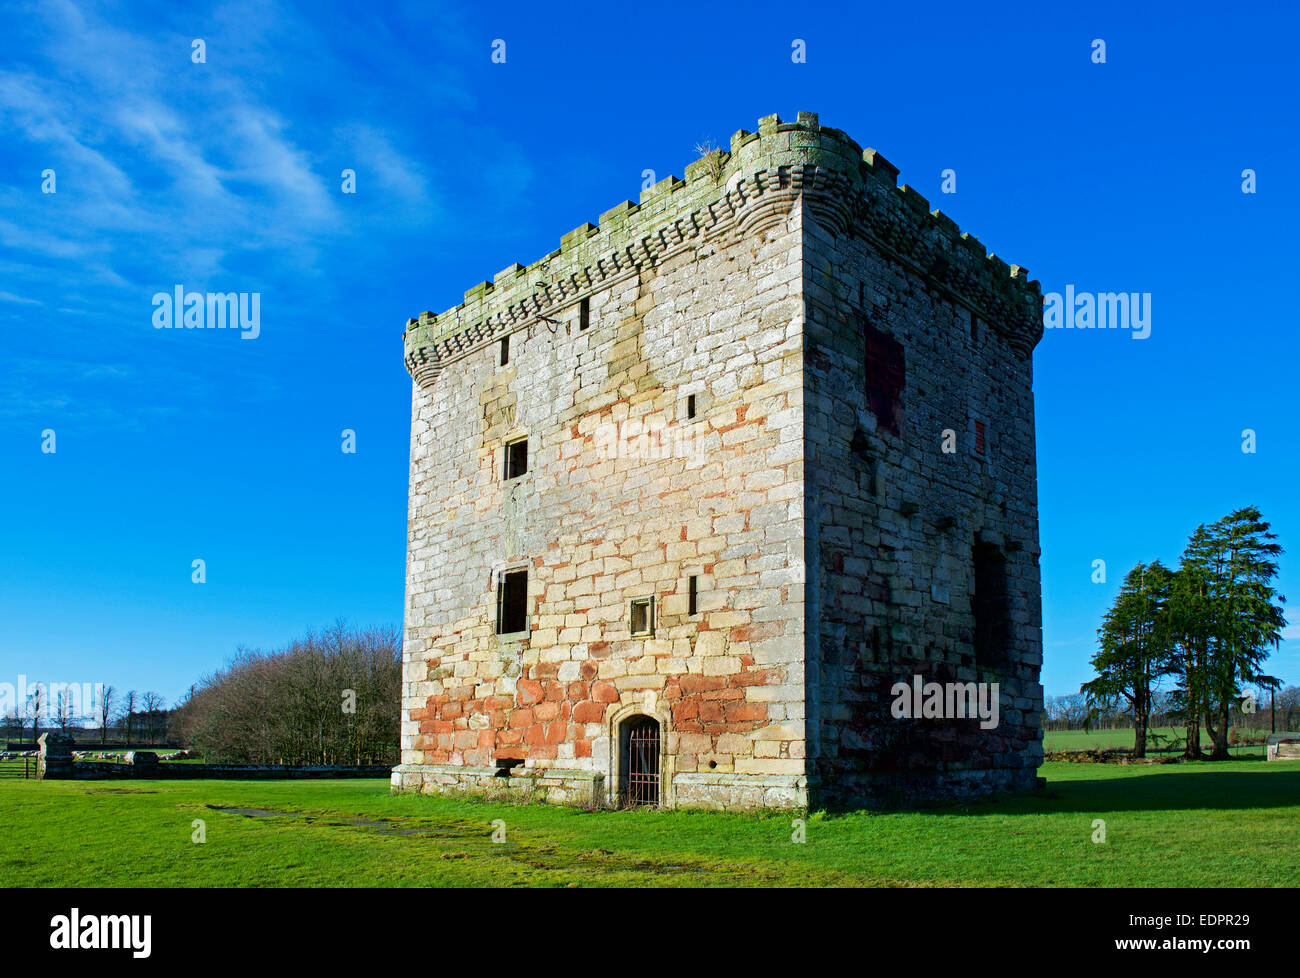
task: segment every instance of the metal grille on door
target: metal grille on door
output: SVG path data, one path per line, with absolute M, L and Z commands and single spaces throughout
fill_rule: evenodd
M 625 803 L 629 805 L 658 805 L 660 794 L 660 734 L 658 721 L 647 717 L 639 717 L 629 722 L 626 774 L 624 788 Z

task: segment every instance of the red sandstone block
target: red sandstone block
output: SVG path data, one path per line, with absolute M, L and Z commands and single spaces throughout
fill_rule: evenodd
M 510 720 L 509 727 L 521 730 L 531 725 L 535 722 L 534 711 L 530 709 L 521 709 L 513 711 L 510 715 Z
M 723 703 L 711 701 L 706 701 L 699 704 L 698 714 L 700 721 L 710 722 L 721 721 L 725 718 Z
M 511 729 L 503 730 L 497 732 L 497 742 L 499 747 L 521 745 L 523 740 L 522 731 Z
M 454 728 L 453 723 L 447 720 L 437 720 L 431 721 L 430 730 L 426 732 L 441 733 L 451 733 Z M 424 726 L 422 725 L 422 731 Z
M 609 642 L 593 642 L 589 647 L 589 654 L 594 658 L 605 658 L 610 655 L 611 647 Z
M 532 671 L 532 677 L 536 679 L 548 679 L 553 680 L 557 678 L 559 663 L 540 663 L 533 666 Z
M 681 686 L 683 693 L 689 695 L 705 691 L 719 690 L 726 686 L 726 680 L 722 677 L 709 677 L 692 674 L 686 674 L 681 677 Z
M 594 682 L 591 687 L 591 696 L 596 702 L 603 703 L 615 703 L 619 701 L 620 697 L 619 692 L 613 684 L 608 682 Z
M 493 711 L 506 710 L 510 709 L 515 705 L 512 697 L 489 696 L 485 701 L 486 707 L 489 711 Z
M 530 757 L 536 759 L 555 759 L 558 755 L 558 746 L 553 744 L 542 744 L 530 749 Z
M 564 742 L 566 733 L 566 724 L 558 721 L 546 725 L 545 742 L 552 744 L 556 744 Z
M 726 716 L 729 722 L 750 721 L 760 721 L 766 719 L 767 713 L 767 705 L 762 703 L 737 703 L 726 705 Z
M 488 729 L 479 732 L 478 739 L 478 747 L 481 749 L 486 749 L 490 751 L 494 747 L 495 737 L 495 731 Z
M 588 757 L 592 756 L 592 746 L 590 740 L 579 740 L 574 743 L 576 757 Z
M 552 702 L 539 703 L 532 711 L 538 721 L 552 721 L 558 719 L 560 714 L 560 707 L 558 703 Z
M 566 691 L 565 687 L 557 683 L 547 683 L 545 694 L 545 700 L 553 702 L 558 702 L 565 699 Z
M 529 726 L 524 732 L 524 739 L 527 744 L 532 745 L 540 745 L 545 743 L 545 729 L 543 725 L 539 723 Z
M 541 683 L 535 680 L 527 679 L 520 679 L 517 684 L 517 697 L 520 706 L 528 706 L 540 702 L 543 697 L 543 688 Z
M 587 699 L 589 694 L 588 689 L 588 684 L 584 682 L 575 682 L 570 683 L 566 690 L 566 697 L 570 700 L 576 702 Z
M 699 703 L 693 700 L 683 700 L 673 707 L 672 714 L 674 723 L 679 723 L 684 720 L 694 719 L 699 716 Z
M 584 701 L 576 705 L 573 709 L 573 720 L 578 723 L 599 722 L 604 721 L 607 707 L 605 705 L 591 701 Z
M 598 673 L 598 667 L 593 663 L 588 661 L 581 664 L 581 674 L 584 680 L 589 682 L 595 678 Z

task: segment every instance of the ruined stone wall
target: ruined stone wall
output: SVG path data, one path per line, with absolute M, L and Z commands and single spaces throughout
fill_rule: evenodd
M 684 182 L 667 180 L 659 193 L 681 196 L 659 245 L 610 259 L 610 247 L 624 226 L 576 231 L 549 261 L 529 267 L 526 293 L 548 303 L 515 319 L 516 273 L 508 269 L 501 287 L 476 291 L 448 318 L 426 316 L 408 330 L 408 362 L 414 376 L 402 762 L 392 778 L 397 787 L 431 790 L 490 784 L 501 759 L 523 759 L 508 779 L 549 771 L 548 798 L 586 803 L 596 784 L 610 799 L 619 793 L 618 724 L 636 713 L 658 718 L 664 734 L 662 801 L 679 806 L 792 806 L 804 803 L 803 608 L 801 217 L 796 194 L 772 171 L 770 191 L 750 196 L 755 208 L 691 217 L 699 199 L 725 195 L 720 174 L 697 166 Z M 529 567 L 529 633 L 506 638 L 495 634 L 496 572 L 521 565 Z M 652 638 L 629 635 L 629 600 L 653 594 L 657 618 Z M 503 483 L 503 445 L 521 435 L 528 437 L 528 473 Z M 688 614 L 687 580 L 697 576 L 698 613 Z M 509 334 L 509 364 L 500 367 L 500 338 Z M 588 329 L 580 328 L 583 298 L 589 300 Z M 692 394 L 697 417 L 685 417 Z
M 809 743 L 814 800 L 827 804 L 902 804 L 1032 788 L 1041 756 L 1041 635 L 1031 349 L 1040 334 L 1037 289 L 1023 290 L 985 260 L 981 249 L 937 247 L 923 227 L 933 218 L 868 179 L 845 207 L 843 223 L 805 221 L 807 503 L 809 560 Z M 999 726 L 985 730 L 974 718 L 895 718 L 891 713 L 893 685 L 919 674 L 926 681 L 999 683 Z M 973 548 L 980 541 L 1005 559 L 1005 631 L 995 636 L 997 654 L 976 663 Z

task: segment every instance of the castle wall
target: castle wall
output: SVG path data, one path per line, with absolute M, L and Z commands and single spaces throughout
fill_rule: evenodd
M 661 803 L 726 808 L 910 802 L 1032 787 L 1041 752 L 1041 649 L 1031 359 L 1041 331 L 1041 292 L 1023 268 L 1007 266 L 906 186 L 886 159 L 803 112 L 794 124 L 772 116 L 675 176 L 564 236 L 559 249 L 527 267 L 514 264 L 468 292 L 458 307 L 408 321 L 405 345 L 413 391 L 402 748 L 395 789 L 478 792 L 603 805 L 621 796 L 620 724 L 639 714 L 657 719 L 663 734 Z M 999 726 L 985 730 L 976 719 L 892 717 L 892 687 L 917 675 L 928 681 L 998 682 Z M 527 631 L 497 635 L 497 589 L 503 571 L 527 568 Z M 528 438 L 528 474 L 505 481 L 505 445 Z M 631 601 L 655 600 L 654 634 L 631 634 Z M 690 578 L 698 582 L 696 614 L 687 608 Z M 955 452 L 943 452 L 944 429 L 952 429 Z
M 895 197 L 880 195 L 840 229 L 805 222 L 807 504 L 809 547 L 809 755 L 814 800 L 826 804 L 905 804 L 1032 788 L 1041 756 L 1041 625 L 1031 361 L 1021 337 L 1034 308 L 998 312 L 998 291 L 966 253 L 948 252 L 948 266 L 927 256 L 894 253 L 887 245 L 887 227 L 905 225 L 908 211 Z M 920 675 L 924 682 L 997 682 L 1000 702 L 997 728 L 983 729 L 976 717 L 894 717 L 892 687 Z M 976 663 L 974 547 L 983 544 L 1005 570 L 1001 609 L 1006 621 L 986 627 L 983 661 Z
M 802 348 L 800 210 L 788 201 L 757 229 L 693 241 L 577 292 L 526 325 L 510 324 L 458 359 L 440 361 L 436 381 L 413 387 L 402 765 L 393 776 L 399 788 L 492 790 L 526 784 L 553 800 L 600 803 L 619 793 L 618 722 L 637 713 L 658 718 L 663 732 L 664 802 L 680 806 L 792 806 L 804 803 Z M 496 635 L 496 574 L 527 566 L 530 631 L 524 635 Z M 598 241 L 567 251 L 533 276 L 555 282 L 596 260 Z M 630 635 L 629 600 L 654 595 L 655 634 L 643 639 Z M 503 482 L 505 442 L 528 437 L 528 474 Z M 523 759 L 507 779 L 493 779 L 501 759 Z M 688 614 L 688 577 L 697 577 L 697 614 Z M 509 364 L 500 367 L 500 336 L 509 335 Z M 579 300 L 589 298 L 589 328 L 581 329 Z M 688 396 L 696 398 L 696 419 L 686 417 Z

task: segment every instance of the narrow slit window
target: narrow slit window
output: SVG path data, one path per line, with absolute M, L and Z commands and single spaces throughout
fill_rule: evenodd
M 632 636 L 649 635 L 653 633 L 654 603 L 653 597 L 633 598 L 630 605 L 631 619 L 631 631 Z
M 500 342 L 500 366 L 504 366 L 508 365 L 510 357 L 509 336 L 504 336 Z
M 687 406 L 686 415 L 688 419 L 694 419 L 696 416 L 696 395 L 692 394 L 687 397 Z
M 1010 608 L 1005 555 L 996 545 L 980 542 L 972 550 L 974 586 L 971 599 L 971 608 L 974 620 L 973 650 L 976 665 L 983 667 L 1003 667 L 1009 662 Z
M 527 569 L 502 572 L 498 583 L 497 600 L 497 634 L 507 634 L 526 631 L 528 627 L 527 616 Z
M 528 464 L 528 439 L 520 439 L 506 444 L 504 478 L 508 481 L 522 476 L 527 472 Z
M 589 298 L 584 298 L 580 301 L 579 312 L 579 324 L 580 330 L 587 330 L 590 324 L 590 302 Z
M 693 616 L 697 614 L 698 604 L 698 580 L 697 576 L 693 575 L 688 578 L 688 615 Z
M 986 454 L 986 431 L 984 422 L 977 420 L 974 422 L 975 446 L 975 450 L 978 455 L 983 456 Z

